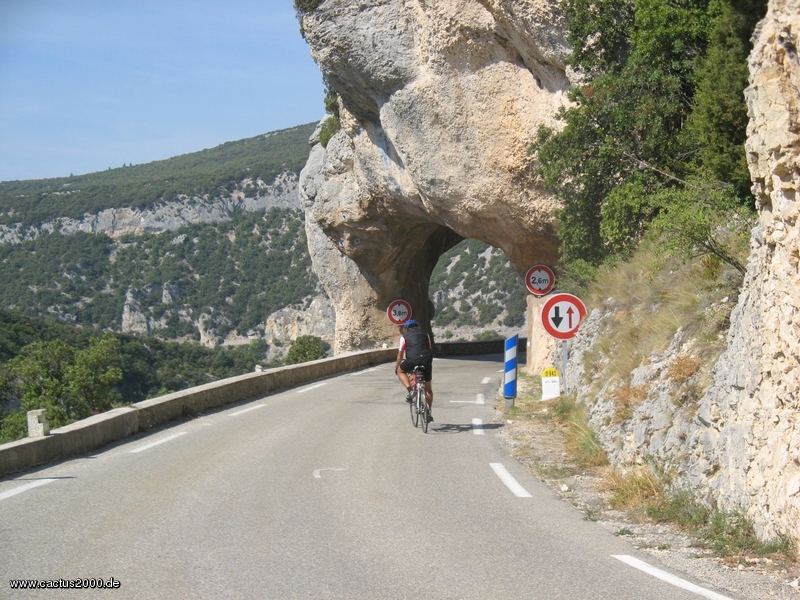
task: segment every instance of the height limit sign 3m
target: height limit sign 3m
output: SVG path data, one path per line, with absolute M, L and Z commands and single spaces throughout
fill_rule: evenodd
M 533 266 L 526 272 L 525 279 L 526 287 L 533 295 L 540 296 L 547 295 L 553 288 L 555 281 L 554 271 L 546 265 L 539 264 Z
M 558 293 L 549 298 L 542 309 L 542 324 L 549 335 L 560 340 L 566 340 L 574 337 L 587 313 L 586 307 L 580 299 L 573 295 L 565 293 Z

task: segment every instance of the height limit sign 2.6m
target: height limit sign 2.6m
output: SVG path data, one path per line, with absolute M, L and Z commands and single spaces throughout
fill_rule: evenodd
M 553 270 L 545 265 L 540 264 L 532 266 L 526 273 L 525 278 L 526 286 L 530 293 L 536 296 L 544 296 L 551 292 L 554 286 L 555 278 Z

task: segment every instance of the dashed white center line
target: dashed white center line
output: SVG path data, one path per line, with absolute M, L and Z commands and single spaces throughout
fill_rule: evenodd
M 369 372 L 374 371 L 378 368 L 377 367 L 373 367 L 368 369 L 354 373 L 352 374 L 354 375 L 358 375 Z
M 267 405 L 263 404 L 259 404 L 261 405 L 257 405 L 232 413 L 231 413 L 227 416 L 232 417 L 238 416 L 240 415 L 263 407 Z
M 25 484 L 0 493 L 0 501 L 8 498 L 51 482 L 56 481 L 54 478 L 47 478 L 34 481 Z
M 450 404 L 482 404 L 487 401 L 483 394 L 478 394 L 478 397 L 473 400 L 450 400 Z
M 298 394 L 307 392 L 308 391 L 321 387 L 327 384 L 327 382 L 325 382 L 314 385 L 308 387 L 297 391 Z
M 169 436 L 139 447 L 129 452 L 133 453 L 138 453 L 144 451 L 161 444 L 168 442 L 177 438 L 187 433 L 188 432 L 182 431 L 184 432 L 177 432 Z
M 479 418 L 473 418 L 472 423 L 473 433 L 476 435 L 484 435 L 484 432 L 482 420 Z
M 532 497 L 530 493 L 525 490 L 513 477 L 501 463 L 490 463 L 491 467 L 505 485 L 518 497 Z
M 481 383 L 483 384 L 486 384 L 490 382 L 491 378 L 492 377 L 486 377 L 484 378 L 483 379 Z
M 687 590 L 711 600 L 732 600 L 732 599 L 692 583 L 653 566 L 632 556 L 626 555 L 612 555 L 612 557 L 653 576 L 669 583 L 677 587 Z

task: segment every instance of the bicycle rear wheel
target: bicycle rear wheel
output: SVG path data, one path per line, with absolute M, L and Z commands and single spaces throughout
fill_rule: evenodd
M 429 408 L 427 402 L 427 398 L 423 387 L 420 391 L 420 404 L 421 402 L 420 418 L 422 425 L 423 432 L 427 434 L 429 422 Z
M 416 392 L 415 392 L 411 402 L 409 404 L 412 425 L 416 428 L 418 426 L 419 416 L 419 412 L 418 401 Z

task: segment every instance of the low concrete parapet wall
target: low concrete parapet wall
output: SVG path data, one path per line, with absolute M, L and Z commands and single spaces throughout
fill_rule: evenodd
M 504 354 L 505 350 L 505 340 L 501 339 L 497 340 L 492 340 L 476 342 L 448 342 L 435 344 L 435 356 L 441 357 L 456 356 L 500 354 Z M 527 338 L 518 338 L 518 353 L 523 353 L 527 351 Z
M 0 476 L 22 471 L 40 465 L 85 454 L 134 434 L 176 419 L 197 414 L 292 386 L 346 372 L 394 361 L 398 355 L 395 348 L 356 352 L 319 360 L 246 374 L 195 387 L 111 410 L 51 431 L 48 436 L 24 439 L 0 445 Z M 504 340 L 495 340 L 486 342 L 460 342 L 436 344 L 436 356 L 444 357 L 503 353 Z M 525 340 L 520 339 L 520 349 L 524 352 Z
M 256 372 L 222 380 L 114 409 L 51 431 L 50 435 L 44 437 L 28 438 L 0 445 L 0 476 L 25 470 L 40 465 L 85 454 L 118 440 L 178 418 L 193 415 L 292 386 L 346 372 L 394 361 L 397 355 L 397 349 L 382 349 L 357 352 L 315 361 Z

